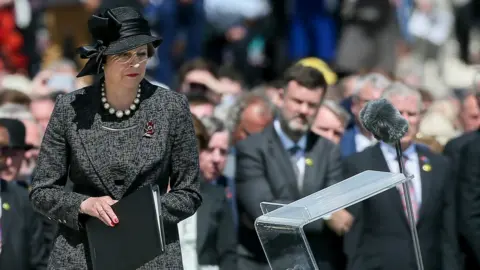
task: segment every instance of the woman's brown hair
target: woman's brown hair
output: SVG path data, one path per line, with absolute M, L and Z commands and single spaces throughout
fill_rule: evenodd
M 22 92 L 15 90 L 8 89 L 4 89 L 0 91 L 0 105 L 6 104 L 9 103 L 17 104 L 25 106 L 29 106 L 31 102 L 31 98 L 29 96 Z
M 196 115 L 191 114 L 193 121 L 195 133 L 197 139 L 197 143 L 199 150 L 204 150 L 208 148 L 209 138 L 210 140 L 207 130 L 200 120 L 195 116 Z

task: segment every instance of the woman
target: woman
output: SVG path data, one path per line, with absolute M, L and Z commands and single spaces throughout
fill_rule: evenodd
M 200 269 L 237 270 L 237 259 L 236 252 L 237 240 L 234 222 L 231 207 L 226 197 L 225 189 L 223 187 L 211 184 L 201 180 L 200 188 L 203 199 L 202 204 L 194 215 L 184 220 L 178 224 L 179 229 L 180 241 L 182 249 L 183 265 L 185 270 Z M 210 138 L 205 127 L 199 119 L 192 114 L 199 151 L 207 151 Z
M 182 269 L 177 223 L 195 213 L 201 202 L 199 186 L 198 150 L 193 126 L 186 98 L 172 91 L 154 86 L 143 79 L 147 60 L 162 40 L 151 36 L 148 24 L 141 15 L 131 8 L 119 7 L 94 16 L 89 21 L 89 29 L 96 42 L 95 46 L 81 47 L 81 57 L 90 59 L 78 76 L 99 74 L 103 70 L 104 76 L 95 84 L 62 96 L 58 98 L 44 137 L 33 182 L 30 197 L 36 210 L 59 223 L 59 230 L 49 262 L 49 269 L 90 269 L 90 262 L 86 236 L 82 223 L 89 216 L 99 219 L 109 226 L 115 226 L 122 223 L 112 210 L 111 205 L 141 187 L 153 183 L 158 184 L 162 193 L 162 216 L 164 223 L 167 246 L 165 252 L 139 269 Z M 72 188 L 64 189 L 68 177 Z M 169 177 L 172 191 L 166 193 Z

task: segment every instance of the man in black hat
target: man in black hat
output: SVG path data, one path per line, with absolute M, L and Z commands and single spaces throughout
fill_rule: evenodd
M 26 129 L 24 125 L 21 121 L 14 119 L 0 118 L 0 125 L 4 127 L 8 132 L 9 138 L 9 154 L 6 158 L 5 168 L 0 171 L 0 178 L 7 181 L 12 181 L 16 180 L 19 173 L 23 161 L 25 157 L 25 152 L 33 148 L 33 146 L 25 143 Z M 28 186 L 28 183 L 20 183 L 20 184 Z
M 0 125 L 8 134 L 8 151 L 4 153 L 1 157 L 4 162 L 0 169 L 0 179 L 18 185 L 28 191 L 31 183 L 23 181 L 19 181 L 18 177 L 22 164 L 25 159 L 25 152 L 32 149 L 34 146 L 26 143 L 26 127 L 20 120 L 5 118 L 0 118 Z M 55 223 L 40 216 L 39 216 L 43 224 L 43 232 L 42 232 L 44 244 L 50 249 L 53 244 L 53 240 L 56 234 L 57 226 Z
M 31 269 L 46 269 L 49 249 L 45 240 L 42 220 L 40 216 L 34 212 L 29 202 L 27 190 L 11 181 L 0 179 L 0 269 L 30 270 Z M 19 144 L 17 135 L 10 132 L 9 127 L 24 125 L 17 120 L 4 119 L 0 119 L 0 170 L 4 171 L 9 167 L 20 148 L 25 147 Z

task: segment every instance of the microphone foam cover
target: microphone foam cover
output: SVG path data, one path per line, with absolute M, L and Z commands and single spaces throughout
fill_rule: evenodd
M 387 143 L 393 143 L 398 141 L 408 132 L 408 122 L 392 104 L 387 99 L 381 99 L 377 100 L 369 101 L 360 112 L 360 118 L 363 125 L 367 130 L 373 134 L 376 139 L 381 140 Z

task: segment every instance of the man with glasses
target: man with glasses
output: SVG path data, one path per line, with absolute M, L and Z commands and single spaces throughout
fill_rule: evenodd
M 275 114 L 275 105 L 269 100 L 267 96 L 257 92 L 251 92 L 242 94 L 230 110 L 228 114 L 226 126 L 231 130 L 231 146 L 228 156 L 224 172 L 225 176 L 233 179 L 235 177 L 236 159 L 235 150 L 233 146 L 237 143 L 245 139 L 253 133 L 257 133 L 263 131 L 264 128 L 272 122 Z
M 373 137 L 361 124 L 359 116 L 362 109 L 368 101 L 379 99 L 385 89 L 391 84 L 390 80 L 381 74 L 377 73 L 372 73 L 357 79 L 355 90 L 352 97 L 352 104 L 351 108 L 354 118 L 354 125 L 345 131 L 344 135 L 340 143 L 342 157 L 346 157 L 357 152 L 361 152 L 366 148 L 376 143 L 376 141 Z
M 28 191 L 12 181 L 15 171 L 12 167 L 18 165 L 20 158 L 27 147 L 24 142 L 22 144 L 21 130 L 23 126 L 23 140 L 25 136 L 25 128 L 20 121 L 11 119 L 0 119 L 0 168 L 1 172 L 0 187 L 0 269 L 30 270 L 31 269 L 46 269 L 49 252 L 48 244 L 45 239 L 42 220 L 38 214 L 33 211 L 28 198 Z M 17 133 L 11 133 L 12 127 L 16 127 Z M 10 180 L 3 179 L 4 176 L 10 177 Z
M 332 100 L 325 100 L 319 110 L 317 114 L 311 129 L 313 132 L 321 136 L 330 140 L 336 144 L 339 144 L 342 137 L 345 131 L 346 126 L 350 120 L 350 116 L 346 110 L 341 106 Z
M 0 107 L 0 119 L 15 119 L 20 121 L 22 125 L 19 125 L 18 122 L 8 122 L 5 127 L 7 128 L 15 145 L 15 155 L 11 157 L 11 164 L 8 169 L 0 175 L 4 179 L 8 181 L 14 181 L 27 187 L 30 183 L 30 179 L 36 164 L 38 153 L 42 138 L 41 128 L 28 108 L 17 104 L 6 104 L 1 106 Z
M 10 138 L 8 148 L 5 148 L 7 152 L 3 153 L 5 159 L 5 166 L 0 172 L 0 178 L 6 181 L 17 181 L 23 163 L 25 159 L 25 153 L 30 150 L 34 149 L 33 145 L 25 143 L 26 131 L 25 125 L 21 121 L 14 119 L 0 118 L 0 123 L 8 132 Z
M 284 77 L 284 87 L 282 91 L 282 106 L 278 110 L 272 123 L 264 128 L 260 133 L 252 134 L 236 144 L 236 169 L 235 174 L 239 220 L 238 238 L 239 242 L 238 255 L 238 265 L 239 269 L 261 270 L 270 268 L 254 228 L 254 220 L 263 214 L 259 206 L 263 202 L 290 203 L 336 183 L 341 180 L 340 153 L 338 147 L 326 139 L 315 134 L 310 130 L 317 112 L 323 100 L 327 87 L 327 83 L 322 73 L 315 68 L 295 65 L 286 70 Z M 318 268 L 324 270 L 335 270 L 344 269 L 344 260 L 342 250 L 342 239 L 336 233 L 336 227 L 337 213 L 307 225 L 305 229 L 312 253 L 315 257 Z

